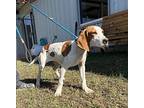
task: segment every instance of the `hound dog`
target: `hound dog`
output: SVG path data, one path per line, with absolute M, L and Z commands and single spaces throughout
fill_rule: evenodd
M 39 70 L 36 81 L 36 86 L 39 87 L 40 85 L 41 72 L 42 72 L 44 68 L 46 63 L 50 61 L 54 61 L 58 63 L 61 67 L 60 68 L 60 76 L 57 88 L 55 94 L 55 96 L 61 96 L 62 89 L 63 85 L 64 76 L 66 71 L 68 68 L 73 66 L 78 65 L 80 73 L 80 75 L 82 83 L 82 88 L 86 93 L 90 93 L 94 92 L 94 91 L 87 87 L 85 75 L 85 65 L 87 54 L 90 50 L 90 47 L 97 47 L 104 48 L 108 46 L 108 40 L 104 35 L 103 31 L 100 27 L 96 26 L 88 26 L 83 30 L 81 31 L 79 36 L 78 39 L 74 40 L 70 40 L 62 42 L 52 43 L 54 44 L 48 44 L 42 47 L 42 49 L 38 57 L 39 65 Z

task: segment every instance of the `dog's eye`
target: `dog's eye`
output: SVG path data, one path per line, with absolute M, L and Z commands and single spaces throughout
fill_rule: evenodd
M 90 33 L 93 35 L 97 34 L 97 32 L 92 32 L 94 33 Z

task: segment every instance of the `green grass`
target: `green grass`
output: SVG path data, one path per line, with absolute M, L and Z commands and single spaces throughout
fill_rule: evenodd
M 79 75 L 77 68 L 72 68 L 66 73 L 65 78 L 62 94 L 62 96 L 58 97 L 54 97 L 54 93 L 56 89 L 58 81 L 56 76 L 55 73 L 50 66 L 46 66 L 42 75 L 41 88 L 37 89 L 38 88 L 26 89 L 17 89 L 16 92 L 16 101 L 17 108 L 127 108 L 128 106 L 127 102 L 128 100 L 128 93 L 127 66 L 127 53 L 106 53 L 108 54 L 103 54 L 91 55 L 91 53 L 88 57 L 86 65 L 86 75 L 87 83 L 88 87 L 89 87 L 95 91 L 94 93 L 90 94 L 86 94 L 81 88 L 80 80 Z M 35 79 L 38 71 L 38 66 L 39 65 L 35 64 L 30 67 L 25 67 L 28 63 L 18 60 L 17 61 L 17 69 L 20 73 L 21 80 L 27 83 L 35 83 Z

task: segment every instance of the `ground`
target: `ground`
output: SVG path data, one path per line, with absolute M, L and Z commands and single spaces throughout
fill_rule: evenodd
M 89 87 L 95 91 L 94 93 L 90 94 L 86 94 L 81 88 L 79 73 L 77 67 L 72 68 L 68 70 L 65 76 L 64 87 L 63 86 L 62 96 L 58 97 L 53 96 L 56 89 L 58 81 L 54 71 L 52 70 L 51 66 L 46 66 L 44 71 L 42 74 L 41 86 L 38 90 L 38 88 L 24 89 L 17 89 L 16 92 L 16 104 L 17 108 L 127 108 L 128 106 L 128 83 L 127 74 L 128 70 L 127 65 L 127 52 L 123 52 L 121 53 L 115 53 L 97 54 L 95 55 L 89 54 L 87 59 L 86 66 L 86 75 L 87 83 L 88 87 Z M 21 80 L 27 83 L 35 83 L 35 79 L 38 71 L 38 66 L 39 65 L 35 64 L 30 67 L 27 67 L 28 63 L 23 61 L 17 60 L 17 69 L 20 73 L 21 77 L 20 75 Z

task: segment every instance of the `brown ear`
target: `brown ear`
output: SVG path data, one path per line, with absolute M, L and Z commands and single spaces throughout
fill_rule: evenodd
M 87 31 L 85 30 L 81 32 L 79 37 L 78 38 L 76 42 L 78 46 L 79 47 L 84 50 L 86 51 L 90 51 L 89 45 L 86 35 L 87 35 Z

